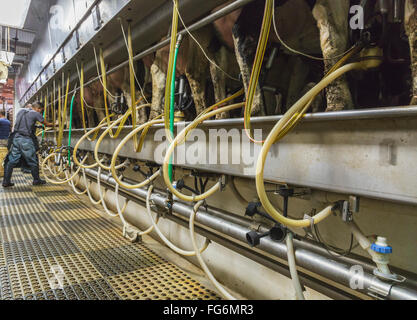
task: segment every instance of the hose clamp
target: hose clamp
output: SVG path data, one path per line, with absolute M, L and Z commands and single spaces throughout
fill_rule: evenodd
M 385 283 L 376 283 L 377 279 L 376 277 L 372 280 L 371 284 L 368 289 L 368 295 L 375 298 L 375 299 L 382 300 L 386 300 L 386 299 L 389 295 L 393 284 Z
M 227 182 L 227 177 L 226 175 L 222 175 L 219 180 L 220 184 L 220 190 L 221 192 L 225 190 Z
M 311 231 L 313 230 L 315 222 L 314 224 L 314 217 L 312 216 L 308 216 L 310 215 L 305 214 L 303 218 L 306 220 L 309 220 L 310 222 L 310 227 Z

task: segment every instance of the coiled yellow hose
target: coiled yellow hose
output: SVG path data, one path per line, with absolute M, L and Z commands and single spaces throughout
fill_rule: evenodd
M 116 148 L 113 155 L 110 167 L 111 171 L 113 177 L 116 181 L 121 186 L 126 189 L 133 189 L 140 188 L 148 184 L 159 176 L 160 170 L 156 171 L 153 175 L 142 182 L 134 185 L 126 184 L 119 178 L 117 173 L 116 162 L 119 154 L 124 145 L 135 135 L 142 130 L 143 130 L 149 126 L 160 123 L 163 123 L 163 120 L 153 120 L 141 125 L 135 129 L 130 132 L 120 143 Z
M 245 103 L 239 103 L 228 106 L 223 107 L 218 109 L 204 114 L 197 118 L 181 131 L 175 138 L 169 146 L 166 152 L 165 158 L 164 158 L 162 170 L 165 183 L 169 190 L 175 195 L 182 200 L 192 202 L 203 200 L 210 196 L 220 189 L 221 183 L 219 182 L 217 183 L 203 194 L 191 196 L 185 195 L 180 192 L 175 188 L 170 180 L 168 169 L 170 159 L 173 152 L 177 145 L 183 142 L 190 131 L 194 129 L 202 122 L 220 113 L 230 111 L 242 107 Z
M 211 111 L 223 106 L 226 103 L 237 98 L 245 93 L 244 89 L 242 87 L 242 89 L 232 95 L 213 105 L 207 108 L 200 113 L 196 118 L 197 119 Z
M 105 127 L 108 124 L 106 123 L 108 118 L 107 117 L 101 121 L 97 127 L 85 133 L 77 142 L 74 148 L 73 153 L 73 160 L 76 165 L 80 167 L 85 169 L 89 169 L 94 168 L 98 166 L 97 162 L 90 165 L 84 165 L 84 160 L 82 163 L 78 160 L 77 156 L 77 152 L 82 142 L 86 139 L 92 134 L 98 131 L 99 132 L 101 128 Z M 111 114 L 110 117 L 114 116 L 114 114 Z
M 47 181 L 53 184 L 60 185 L 60 184 L 64 184 L 72 180 L 77 176 L 80 171 L 82 167 L 80 166 L 78 167 L 76 171 L 71 177 L 64 180 L 56 181 L 49 178 L 46 174 L 44 168 L 46 165 L 46 164 L 51 158 L 56 156 L 56 153 L 51 153 L 53 154 L 48 155 L 42 162 L 41 166 L 40 166 L 42 174 Z M 88 157 L 86 156 L 81 163 L 83 165 L 85 161 L 86 161 Z
M 106 129 L 100 136 L 96 143 L 94 151 L 94 156 L 95 160 L 100 167 L 105 170 L 110 170 L 111 168 L 104 165 L 98 158 L 98 153 L 101 143 L 103 140 L 107 135 L 116 125 L 120 124 L 117 130 L 114 134 L 114 138 L 118 137 L 120 133 L 123 128 L 125 123 L 132 114 L 136 113 L 136 111 L 141 109 L 141 108 L 149 106 L 149 104 L 145 104 L 135 108 L 135 112 L 132 113 L 132 110 L 128 110 L 122 117 L 115 121 L 108 127 Z
M 74 183 L 74 179 L 70 180 L 68 183 L 73 190 L 76 194 L 81 195 L 85 194 L 87 192 L 87 188 L 82 191 L 81 192 L 76 189 L 76 187 L 79 183 L 81 179 L 79 178 L 76 183 Z M 73 170 L 74 164 L 72 161 L 71 165 L 71 169 Z M 69 177 L 67 173 L 67 178 Z
M 380 58 L 381 54 L 379 48 L 374 48 L 362 52 L 362 56 L 364 56 L 365 60 L 340 67 L 329 74 L 320 82 L 308 92 L 290 108 L 274 127 L 266 139 L 259 155 L 256 168 L 256 186 L 258 195 L 263 207 L 271 217 L 280 223 L 289 227 L 300 228 L 307 227 L 312 224 L 317 224 L 327 217 L 332 213 L 332 206 L 327 207 L 310 219 L 297 220 L 285 217 L 277 210 L 274 207 L 269 200 L 265 190 L 264 181 L 264 168 L 267 155 L 273 144 L 283 138 L 288 131 L 288 126 L 294 127 L 306 111 L 309 104 L 314 97 L 330 83 L 347 72 L 357 69 L 365 69 L 377 67 L 381 62 Z

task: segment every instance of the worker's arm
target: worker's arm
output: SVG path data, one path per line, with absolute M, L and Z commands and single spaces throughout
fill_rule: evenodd
M 43 122 L 41 122 L 44 126 L 49 127 L 53 127 L 54 125 L 54 123 L 46 121 L 45 119 Z

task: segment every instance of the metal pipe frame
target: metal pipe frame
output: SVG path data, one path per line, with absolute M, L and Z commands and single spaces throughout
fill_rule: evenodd
M 416 168 L 408 166 L 417 155 L 417 134 L 415 130 L 417 123 L 417 106 L 398 108 L 398 114 L 395 108 L 346 111 L 327 113 L 308 114 L 296 128 L 271 149 L 265 172 L 265 181 L 278 184 L 284 181 L 290 185 L 332 192 L 412 205 L 417 205 L 417 181 L 413 178 L 417 172 Z M 251 145 L 243 133 L 243 119 L 212 120 L 203 122 L 197 129 L 204 131 L 200 138 L 190 140 L 175 151 L 185 153 L 188 146 L 205 150 L 205 158 L 192 162 L 182 155 L 184 161 L 174 161 L 175 166 L 202 171 L 254 179 L 255 173 L 254 166 L 260 147 Z M 162 163 L 160 143 L 163 125 L 155 125 L 148 131 L 142 151 L 138 153 L 132 148 L 130 142 L 121 151 L 119 156 L 140 161 L 149 161 Z M 127 126 L 121 132 L 120 136 L 115 139 L 106 138 L 106 143 L 102 143 L 99 152 L 103 154 L 112 155 L 117 145 L 132 129 Z M 282 116 L 253 118 L 253 128 L 262 130 L 263 137 Z M 72 148 L 84 133 L 81 128 L 72 131 Z M 84 140 L 79 147 L 83 151 L 94 151 L 94 144 Z M 223 130 L 220 143 L 210 133 L 212 129 Z M 208 153 L 217 161 L 209 162 Z M 53 140 L 53 134 L 47 133 L 48 140 Z M 178 129 L 184 127 L 185 123 L 177 123 Z M 233 145 L 227 142 L 231 140 L 240 142 Z M 218 162 L 220 156 L 225 158 L 225 162 Z M 240 148 L 232 152 L 230 146 Z M 234 157 L 239 157 L 237 162 L 233 162 Z M 344 152 L 346 147 L 350 152 Z M 217 151 L 217 158 L 213 157 Z
M 221 245 L 261 264 L 285 276 L 290 277 L 289 267 L 284 264 L 263 254 L 251 249 L 246 246 L 230 240 L 219 234 L 211 231 L 206 228 L 195 225 L 196 234 L 197 233 Z M 357 300 L 358 297 L 350 294 L 338 288 L 333 287 L 322 281 L 300 271 L 299 276 L 303 284 L 310 288 L 322 293 L 333 299 L 340 300 Z M 120 188 L 118 194 L 128 200 L 136 203 L 144 207 L 146 206 L 146 202 L 128 191 Z M 169 215 L 164 212 L 154 210 L 155 213 L 162 215 L 167 219 L 185 227 L 188 228 L 188 220 L 187 222 L 183 216 Z M 101 185 L 105 188 L 108 188 L 115 192 L 115 186 L 106 181 L 101 181 Z M 234 219 L 237 223 L 242 223 L 242 218 L 233 219 L 233 215 L 228 215 L 226 220 Z M 85 174 L 92 180 L 96 182 L 97 180 L 97 175 L 92 175 L 88 172 Z M 135 182 L 128 179 L 124 179 L 125 182 L 131 183 Z M 163 191 L 155 189 L 158 193 Z M 125 216 L 128 221 L 130 216 Z M 258 230 L 262 230 L 262 227 Z
M 195 227 L 195 232 L 207 238 L 260 264 L 285 276 L 290 277 L 290 272 L 288 266 L 259 252 L 237 242 L 229 239 L 217 233 L 211 231 L 204 227 L 196 226 Z M 299 277 L 304 285 L 312 289 L 322 293 L 331 298 L 337 300 L 358 300 L 359 298 L 340 289 L 332 286 L 301 271 L 299 271 Z M 168 214 L 164 212 L 153 209 L 155 213 L 162 215 L 167 219 L 185 227 L 188 228 L 188 221 L 180 215 Z M 136 203 L 144 207 L 146 206 L 146 202 L 128 191 L 120 188 L 118 194 L 128 200 Z M 242 224 L 245 219 L 241 217 L 235 219 L 232 214 L 228 215 L 224 214 L 219 210 L 220 214 L 225 216 L 227 221 L 234 220 L 237 224 Z M 101 185 L 105 188 L 108 188 L 115 192 L 115 186 L 107 181 L 101 181 Z M 93 175 L 86 171 L 86 175 L 92 180 L 97 182 L 97 175 Z M 135 182 L 129 179 L 124 179 L 124 182 L 133 183 Z M 265 230 L 261 226 L 258 230 Z M 153 189 L 158 192 L 162 192 L 161 190 Z M 130 216 L 125 216 L 128 221 Z M 250 229 L 250 223 L 246 226 Z
M 331 121 L 356 120 L 394 118 L 413 117 L 417 117 L 417 105 L 412 106 L 385 107 L 381 108 L 373 108 L 357 110 L 347 110 L 328 112 L 307 113 L 300 122 L 318 122 Z M 242 126 L 245 118 L 227 118 L 229 119 L 207 120 L 201 123 L 198 127 L 213 127 L 234 126 Z M 270 116 L 255 117 L 251 118 L 251 124 L 256 125 L 265 125 L 277 123 L 284 115 L 272 115 Z M 191 122 L 175 122 L 173 127 L 186 126 Z M 156 124 L 151 127 L 153 129 L 163 128 L 164 124 Z M 84 129 L 72 129 L 72 132 L 84 132 Z M 130 124 L 123 127 L 127 130 L 133 128 Z M 95 128 L 87 128 L 87 130 L 91 130 Z M 108 127 L 103 127 L 103 131 Z M 66 133 L 68 130 L 64 130 Z
M 378 299 L 401 300 L 417 300 L 417 290 L 407 281 L 403 283 L 388 283 L 381 280 L 369 273 L 363 267 L 363 272 L 357 273 L 352 272 L 354 266 L 362 266 L 361 260 L 354 263 L 349 263 L 337 261 L 317 252 L 303 248 L 298 240 L 295 244 L 295 256 L 298 267 L 305 269 L 312 273 L 341 285 L 350 291 L 352 281 L 359 285 L 354 289 L 359 293 L 364 294 Z M 241 223 L 227 219 L 217 210 L 209 207 L 204 209 L 200 209 L 196 216 L 196 223 L 202 226 L 207 227 L 228 237 L 231 237 L 241 243 L 246 244 L 246 233 L 251 230 L 243 219 Z M 284 260 L 287 260 L 287 249 L 284 243 L 273 241 L 269 236 L 261 238 L 259 246 L 255 248 Z M 193 207 L 187 204 L 175 200 L 172 206 L 172 211 L 185 219 L 189 219 Z M 167 196 L 159 192 L 153 194 L 151 199 L 155 205 L 164 208 L 166 207 Z M 128 191 L 143 202 L 147 195 L 147 190 L 143 188 Z M 114 187 L 116 186 L 116 182 L 111 176 L 102 174 L 101 178 L 103 182 Z M 97 172 L 92 169 L 86 169 L 86 173 L 92 177 L 97 177 Z
M 197 22 L 187 27 L 187 29 L 191 32 L 195 31 L 234 11 L 255 0 L 237 0 L 232 3 L 217 11 L 211 14 Z M 170 39 L 166 39 L 162 41 L 141 52 L 133 57 L 133 61 L 137 61 L 150 54 L 155 52 L 160 49 L 170 44 Z M 106 76 L 128 65 L 129 61 L 130 60 L 126 60 L 106 72 Z M 49 65 L 49 62 L 42 70 L 38 76 L 34 81 L 25 93 L 21 96 L 20 103 L 22 100 L 42 73 Z M 84 86 L 86 86 L 100 79 L 98 75 L 85 83 Z M 79 86 L 69 92 L 69 96 L 80 89 Z M 184 29 L 178 32 L 178 34 L 184 35 L 188 32 Z M 86 14 L 91 12 L 91 9 L 95 6 L 91 6 L 89 10 Z M 75 32 L 76 28 L 74 28 L 69 37 Z M 35 94 L 28 100 L 29 103 L 36 94 Z M 50 103 L 54 103 L 59 100 L 57 99 Z M 98 2 L 102 0 L 97 0 L 94 2 Z M 125 46 L 124 42 L 121 46 Z M 51 81 L 52 77 L 47 81 Z M 39 88 L 38 93 L 41 89 L 43 88 Z M 47 84 L 45 83 L 42 87 L 43 87 Z M 66 43 L 64 42 L 61 47 Z M 58 53 L 58 50 L 54 57 Z

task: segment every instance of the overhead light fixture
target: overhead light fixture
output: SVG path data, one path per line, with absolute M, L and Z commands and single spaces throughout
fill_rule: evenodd
M 24 27 L 25 22 L 28 12 L 31 0 L 18 0 L 6 1 L 2 0 L 0 3 L 0 25 L 21 29 Z

